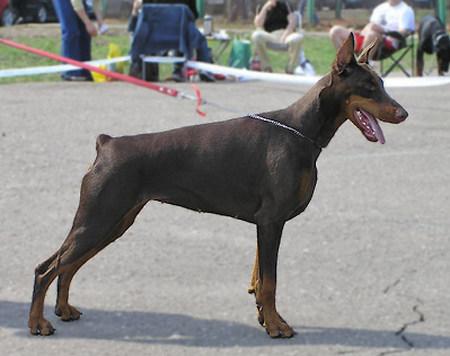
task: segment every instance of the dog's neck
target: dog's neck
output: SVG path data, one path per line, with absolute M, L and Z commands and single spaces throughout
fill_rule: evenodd
M 338 129 L 345 120 L 342 114 L 342 95 L 333 87 L 331 73 L 321 79 L 301 98 L 285 110 L 286 114 L 284 121 L 294 127 L 299 129 L 302 133 L 314 140 L 320 147 L 326 147 L 329 143 Z

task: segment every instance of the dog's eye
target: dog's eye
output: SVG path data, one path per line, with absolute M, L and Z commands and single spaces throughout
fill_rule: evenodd
M 371 83 L 367 83 L 363 84 L 364 91 L 365 90 L 372 92 L 376 90 L 376 86 Z

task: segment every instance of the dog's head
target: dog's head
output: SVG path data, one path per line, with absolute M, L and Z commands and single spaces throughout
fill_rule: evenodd
M 438 66 L 438 70 L 440 74 L 445 73 L 443 72 L 448 72 L 449 68 L 450 56 L 450 38 L 448 34 L 444 34 L 438 38 L 436 42 L 436 51 Z
M 375 43 L 365 49 L 361 54 L 358 59 L 355 58 L 354 49 L 354 41 L 353 34 L 350 35 L 338 51 L 333 66 L 331 76 L 333 91 L 336 97 L 336 101 L 340 103 L 341 118 L 348 119 L 356 126 L 369 141 L 385 143 L 384 135 L 378 122 L 378 120 L 390 123 L 399 123 L 405 120 L 408 115 L 405 109 L 387 94 L 384 87 L 383 81 L 371 68 L 368 64 L 369 52 L 374 47 Z

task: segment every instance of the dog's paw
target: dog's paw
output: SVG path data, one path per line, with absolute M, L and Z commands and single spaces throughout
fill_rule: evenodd
M 69 321 L 78 320 L 82 314 L 80 311 L 79 311 L 74 307 L 68 304 L 60 306 L 57 305 L 55 308 L 55 314 L 60 317 L 62 321 Z
M 264 326 L 269 336 L 273 338 L 289 338 L 293 337 L 295 333 L 293 329 L 289 326 L 279 314 L 275 310 L 275 312 L 268 315 L 264 315 Z
M 56 331 L 53 327 L 50 322 L 43 318 L 30 318 L 28 325 L 30 329 L 30 333 L 33 335 L 38 335 L 47 336 L 51 335 Z

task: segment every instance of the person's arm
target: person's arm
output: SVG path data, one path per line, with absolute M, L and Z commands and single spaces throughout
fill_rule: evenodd
M 265 20 L 266 20 L 267 13 L 271 8 L 275 6 L 276 1 L 268 0 L 264 5 L 261 10 L 257 13 L 255 17 L 254 22 L 255 27 L 259 28 L 263 28 Z
M 101 7 L 100 0 L 94 0 L 92 1 L 93 5 L 93 11 L 95 15 L 98 26 L 96 27 L 100 28 L 104 21 Z
M 93 37 L 97 36 L 97 31 L 96 27 L 92 21 L 89 18 L 85 10 L 83 5 L 82 0 L 71 0 L 72 5 L 76 13 L 80 18 L 84 24 L 88 33 Z
M 399 32 L 405 37 L 409 35 L 414 32 L 415 28 L 415 17 L 414 12 L 411 8 L 407 8 L 402 15 L 399 22 Z
M 296 15 L 293 13 L 291 13 L 287 16 L 288 24 L 281 37 L 281 41 L 284 42 L 284 41 L 291 33 L 295 32 L 297 25 L 298 20 L 297 19 Z

